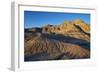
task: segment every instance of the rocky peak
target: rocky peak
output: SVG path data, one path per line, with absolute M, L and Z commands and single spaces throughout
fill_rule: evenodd
M 90 31 L 90 25 L 85 23 L 84 21 L 80 19 L 77 19 L 73 21 L 73 24 L 79 26 L 83 31 L 88 32 Z
M 84 21 L 80 19 L 75 19 L 77 20 L 72 21 L 77 24 L 84 23 Z

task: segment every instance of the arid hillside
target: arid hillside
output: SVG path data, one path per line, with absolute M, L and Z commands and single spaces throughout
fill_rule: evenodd
M 24 44 L 24 57 L 25 55 L 24 60 L 27 61 L 33 61 L 48 60 L 52 60 L 69 59 L 83 59 L 90 58 L 90 25 L 85 23 L 85 22 L 79 19 L 78 19 L 74 21 L 64 21 L 62 24 L 56 25 L 55 26 L 50 24 L 44 26 L 40 28 L 29 28 L 25 29 L 24 39 L 25 37 Z

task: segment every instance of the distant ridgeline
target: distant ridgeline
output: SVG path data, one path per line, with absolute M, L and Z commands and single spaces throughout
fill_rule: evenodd
M 57 25 L 53 26 L 55 25 L 51 25 L 49 24 L 44 26 L 40 28 L 36 27 L 38 28 L 29 28 L 25 29 L 25 32 L 29 32 L 27 31 L 32 32 L 48 33 L 61 34 L 65 36 L 68 36 L 77 38 L 82 39 L 87 41 L 91 40 L 89 39 L 90 31 L 90 25 L 85 23 L 85 22 L 79 19 L 76 20 L 71 22 L 72 21 L 63 21 L 65 22 L 59 25 Z

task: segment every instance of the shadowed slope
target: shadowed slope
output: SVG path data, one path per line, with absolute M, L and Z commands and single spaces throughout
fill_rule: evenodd
M 42 34 L 39 36 L 37 36 L 31 39 L 25 43 L 25 58 L 26 62 L 28 60 L 33 60 L 31 61 L 36 60 L 47 60 L 62 59 L 75 59 L 73 58 L 77 59 L 84 58 L 89 58 L 90 54 L 88 49 L 86 49 L 74 44 L 61 41 L 53 39 L 50 39 L 46 36 Z

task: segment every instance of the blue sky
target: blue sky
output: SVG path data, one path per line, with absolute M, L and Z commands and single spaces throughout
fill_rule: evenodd
M 24 11 L 24 24 L 25 28 L 34 27 L 40 27 L 44 25 L 50 24 L 54 25 L 58 25 L 64 22 L 64 20 L 72 21 L 78 19 L 80 19 L 89 24 L 90 24 L 90 14 L 76 13 L 68 13 L 54 12 L 46 12 L 32 11 Z

